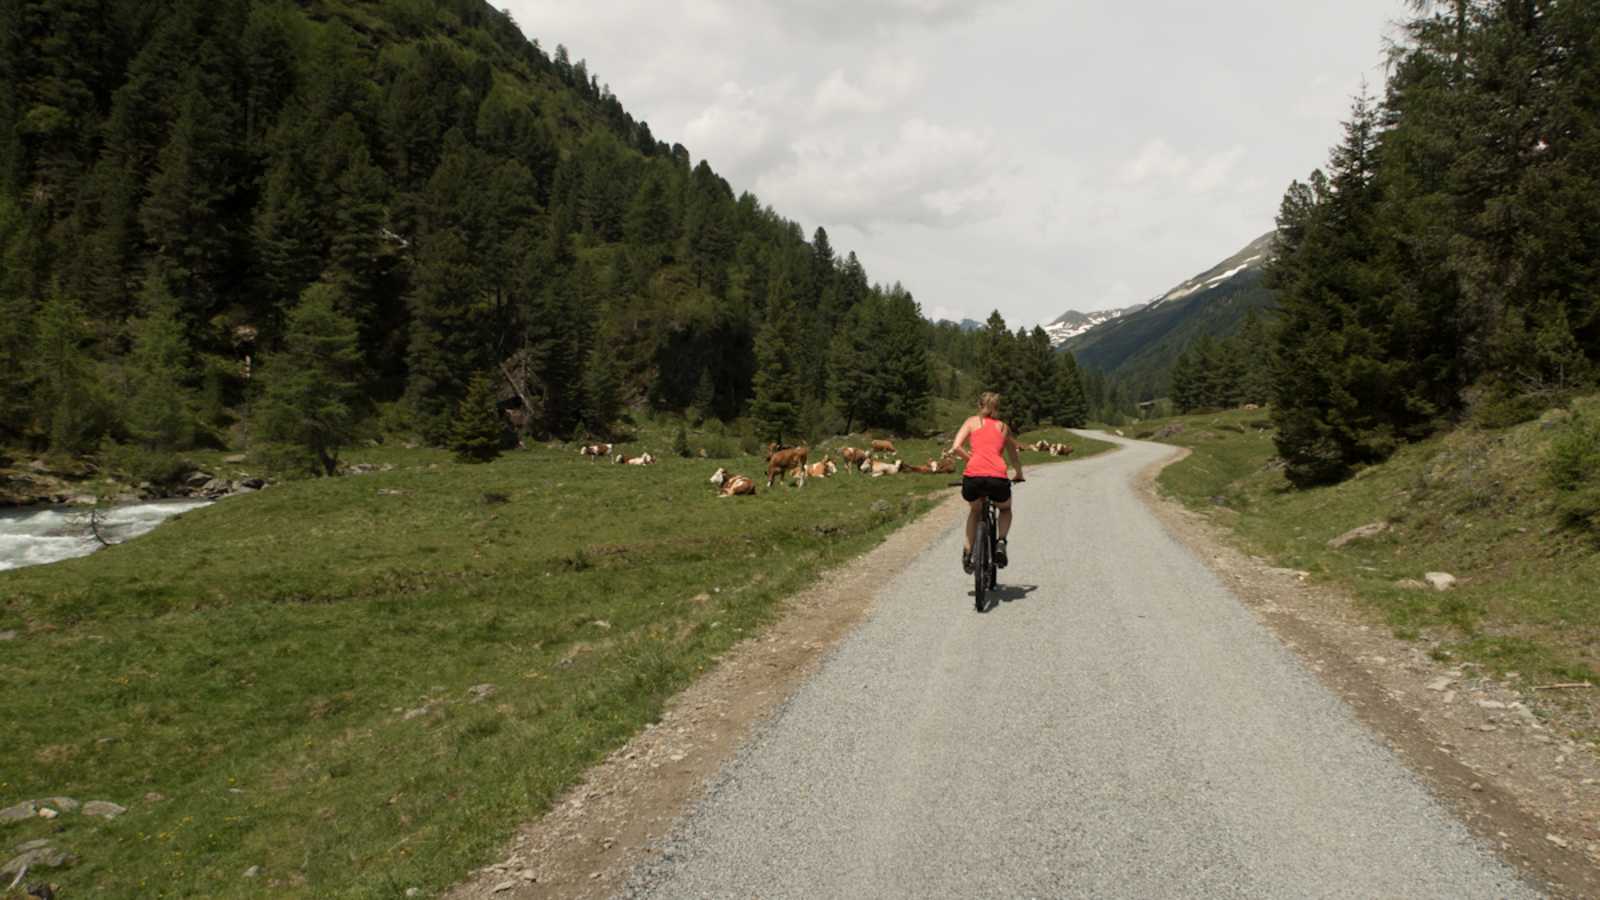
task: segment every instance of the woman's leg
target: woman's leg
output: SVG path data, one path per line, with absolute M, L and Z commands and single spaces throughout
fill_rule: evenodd
M 970 553 L 975 539 L 977 527 L 981 513 L 981 500 L 970 502 L 965 532 L 965 552 Z
M 1005 539 L 1007 535 L 1012 522 L 1013 515 L 1012 510 L 1012 500 L 1009 500 L 1002 504 L 996 504 L 999 510 L 998 523 L 998 538 Z M 971 526 L 969 526 L 969 547 L 970 541 Z

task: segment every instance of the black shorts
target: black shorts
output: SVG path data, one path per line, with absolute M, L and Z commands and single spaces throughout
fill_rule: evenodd
M 1008 478 L 984 477 L 964 477 L 962 484 L 962 498 L 970 503 L 986 495 L 994 503 L 1005 503 L 1011 499 L 1012 483 Z

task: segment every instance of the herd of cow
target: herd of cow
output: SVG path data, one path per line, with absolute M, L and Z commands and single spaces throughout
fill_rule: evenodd
M 905 472 L 921 474 L 957 474 L 956 453 L 946 449 L 938 459 L 930 458 L 926 465 L 909 464 L 896 457 L 890 462 L 887 458 L 898 453 L 890 440 L 871 440 L 870 449 L 848 446 L 833 451 L 847 472 L 860 472 L 875 478 Z M 837 474 L 840 468 L 825 450 L 821 461 L 810 462 L 810 449 L 804 446 L 788 447 L 770 444 L 766 456 L 767 487 L 771 488 L 775 482 L 795 477 L 802 488 L 808 478 L 826 478 Z M 721 497 L 750 496 L 756 494 L 756 480 L 744 475 L 732 474 L 720 466 L 710 479 Z M 651 465 L 657 461 L 648 451 L 636 457 L 614 452 L 614 445 L 607 443 L 583 445 L 579 451 L 581 455 L 597 459 L 609 456 L 614 464 Z M 1074 450 L 1071 445 L 1041 441 L 1021 448 L 1056 456 L 1066 456 Z

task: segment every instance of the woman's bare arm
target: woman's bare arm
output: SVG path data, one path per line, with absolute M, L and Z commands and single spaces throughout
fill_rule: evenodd
M 963 424 L 959 430 L 949 450 L 965 459 L 970 459 L 970 454 L 962 446 L 970 434 L 972 419 L 969 417 Z
M 1007 425 L 1005 435 L 1005 451 L 1011 462 L 1016 472 L 1015 481 L 1025 481 L 1020 455 L 1020 448 Z

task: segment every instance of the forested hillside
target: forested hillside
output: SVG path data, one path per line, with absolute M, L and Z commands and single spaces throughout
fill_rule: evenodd
M 482 0 L 0 0 L 0 443 L 76 454 L 102 447 L 162 454 L 200 444 L 288 447 L 310 469 L 359 429 L 445 442 L 473 378 L 485 378 L 533 435 L 606 434 L 626 405 L 725 418 L 749 415 L 764 439 L 796 438 L 829 426 L 911 427 L 936 388 L 969 391 L 955 367 L 974 356 L 973 338 L 928 324 L 905 289 L 875 287 L 854 254 L 837 255 L 821 227 L 811 236 L 633 118 L 593 73 L 559 46 L 550 54 Z
M 1064 345 L 1086 370 L 1099 373 L 1127 404 L 1171 397 L 1182 412 L 1194 408 L 1178 381 L 1200 372 L 1200 379 L 1217 383 L 1202 406 L 1227 406 L 1231 397 L 1243 402 L 1266 402 L 1260 389 L 1247 389 L 1244 376 L 1233 374 L 1265 359 L 1257 349 L 1266 341 L 1265 323 L 1275 309 L 1275 293 L 1263 284 L 1264 272 L 1273 254 L 1275 235 L 1269 232 L 1215 265 L 1146 304 L 1069 338 Z
M 1276 349 L 1276 424 L 1291 480 L 1302 485 L 1334 480 L 1466 415 L 1489 427 L 1521 421 L 1594 385 L 1600 358 L 1600 5 L 1542 0 L 1458 0 L 1422 4 L 1393 53 L 1390 78 L 1381 101 L 1358 100 L 1326 170 L 1288 188 L 1278 219 L 1279 256 L 1270 273 L 1282 311 Z

